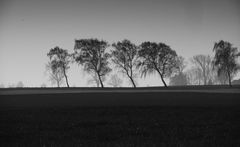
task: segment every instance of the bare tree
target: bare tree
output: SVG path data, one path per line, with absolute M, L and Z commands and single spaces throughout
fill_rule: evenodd
M 104 87 L 102 79 L 109 73 L 111 72 L 111 68 L 109 67 L 109 63 L 108 59 L 112 56 L 110 54 L 106 52 L 106 48 L 109 46 L 107 42 L 102 40 L 101 41 L 97 39 L 82 39 L 78 40 L 75 40 L 74 54 L 74 58 L 76 62 L 84 66 L 84 70 L 93 75 L 96 74 L 98 78 L 102 88 Z
M 214 46 L 213 51 L 215 52 L 214 61 L 215 68 L 217 69 L 218 73 L 218 75 L 225 74 L 228 78 L 229 85 L 232 86 L 231 81 L 237 72 L 240 68 L 239 64 L 237 63 L 237 59 L 240 55 L 237 48 L 232 46 L 232 44 L 226 41 L 220 40 L 220 41 L 215 43 Z
M 112 60 L 113 62 L 120 71 L 128 77 L 132 84 L 135 89 L 136 87 L 136 85 L 134 79 L 136 75 L 135 70 L 136 70 L 137 60 L 137 46 L 126 39 L 121 42 L 114 43 L 112 46 L 114 47 L 114 49 L 111 54 L 112 56 Z
M 183 73 L 183 70 L 186 68 L 187 64 L 187 63 L 184 58 L 185 57 L 179 56 L 177 58 L 177 68 L 178 66 L 177 70 L 178 69 L 177 73 Z
M 63 76 L 64 75 L 67 86 L 68 87 L 69 87 L 68 78 L 66 72 L 67 74 L 67 70 L 71 67 L 69 66 L 70 60 L 70 54 L 69 56 L 68 51 L 58 47 L 56 47 L 51 49 L 50 49 L 49 53 L 46 55 L 50 58 L 50 62 L 51 66 L 49 67 L 51 67 L 53 71 L 62 72 Z
M 193 59 L 192 57 L 191 61 L 197 69 L 196 71 L 201 72 L 197 74 L 200 76 L 197 78 L 200 78 L 201 82 L 202 83 L 205 85 L 207 85 L 208 81 L 212 80 L 213 76 L 212 78 L 212 68 L 213 70 L 212 64 L 212 60 L 210 56 L 208 55 L 195 55 L 197 56 L 193 56 Z
M 122 83 L 123 83 L 122 79 L 121 79 L 116 75 L 118 74 L 113 74 L 115 75 L 112 75 L 108 84 L 114 87 L 121 87 Z
M 159 74 L 162 81 L 165 87 L 167 87 L 167 85 L 165 81 L 164 80 L 165 77 L 169 77 L 178 69 L 177 60 L 177 55 L 175 51 L 173 50 L 167 45 L 163 43 L 147 42 L 143 42 L 140 46 L 138 53 L 139 59 L 138 66 L 136 67 L 140 68 L 142 75 L 146 76 L 146 74 L 151 74 L 155 72 L 156 72 Z
M 201 81 L 202 74 L 199 68 L 193 67 L 192 68 L 187 70 L 185 73 L 187 77 L 187 85 L 201 85 L 202 83 L 202 79 Z

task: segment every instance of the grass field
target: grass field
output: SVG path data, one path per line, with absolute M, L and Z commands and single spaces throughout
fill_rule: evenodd
M 0 96 L 0 146 L 39 146 L 44 147 L 57 146 L 125 146 L 204 146 L 240 146 L 240 93 L 236 90 L 230 90 L 225 88 L 225 92 L 215 92 L 210 90 L 207 92 L 200 88 L 196 91 L 187 90 L 180 92 L 176 87 L 175 91 L 144 91 L 118 92 L 114 91 L 102 92 L 95 90 L 87 92 L 65 92 L 59 93 L 53 92 L 37 94 L 37 93 L 26 94 L 26 90 L 20 94 L 7 94 L 1 91 Z M 223 91 L 223 89 L 218 90 Z

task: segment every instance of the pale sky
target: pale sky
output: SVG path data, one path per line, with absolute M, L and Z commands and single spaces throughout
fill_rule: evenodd
M 230 42 L 236 47 L 240 48 L 240 0 L 138 0 L 40 0 L 0 0 L 0 84 L 2 83 L 6 86 L 22 81 L 25 86 L 39 86 L 44 83 L 50 86 L 47 75 L 45 73 L 45 65 L 49 60 L 46 55 L 50 48 L 58 46 L 73 52 L 74 43 L 74 39 L 93 38 L 104 39 L 111 44 L 127 38 L 138 45 L 144 41 L 153 41 L 166 43 L 180 55 L 188 59 L 194 55 L 201 54 L 206 54 L 213 55 L 212 50 L 214 43 L 222 39 Z M 87 74 L 82 72 L 77 65 L 72 65 L 68 75 L 70 86 L 87 86 L 86 82 L 88 78 Z M 156 75 L 149 78 L 138 79 L 139 86 L 154 85 L 162 85 L 160 78 Z M 130 86 L 126 81 L 125 86 Z

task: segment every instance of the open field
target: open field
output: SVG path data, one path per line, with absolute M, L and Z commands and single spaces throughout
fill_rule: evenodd
M 128 88 L 118 89 L 106 89 L 104 90 L 87 88 L 55 89 L 48 88 L 44 89 L 36 89 L 29 93 L 30 89 L 0 89 L 0 146 L 39 146 L 43 147 L 54 146 L 129 146 L 227 146 L 240 146 L 240 96 L 239 87 L 235 87 L 230 89 L 226 87 L 206 87 L 208 88 L 200 87 L 196 88 L 190 87 L 172 87 L 168 89 L 162 88 L 141 88 L 134 90 Z M 12 94 L 7 94 L 10 90 Z
M 162 87 L 140 88 L 133 89 L 133 88 L 67 88 L 22 88 L 0 89 L 0 107 L 16 107 L 21 106 L 25 107 L 27 106 L 31 107 L 44 106 L 100 106 L 149 106 L 155 105 L 160 106 L 183 106 L 187 105 L 194 106 L 222 105 L 240 105 L 240 86 L 235 86 L 231 88 L 224 86 L 189 86 L 185 87 L 170 87 L 166 89 Z
M 108 88 L 110 87 L 102 88 L 93 88 L 95 87 L 90 88 L 84 87 L 78 88 L 74 87 L 68 88 L 60 87 L 62 88 L 0 88 L 0 94 L 3 95 L 25 94 L 47 94 L 68 93 L 110 93 L 108 92 L 120 93 L 149 92 L 187 92 L 216 93 L 240 93 L 240 85 L 235 85 L 231 88 L 227 85 L 209 85 L 207 86 L 171 86 L 167 88 L 163 87 L 147 87 L 129 88 L 125 87 L 115 88 Z
M 185 146 L 193 147 L 202 146 L 240 146 L 240 107 L 173 107 L 153 106 L 151 107 L 89 107 L 39 108 L 23 108 L 8 110 L 0 110 L 0 146 L 31 146 L 38 147 L 36 146 L 47 147 L 54 146 L 58 147 L 63 146 L 124 146 Z

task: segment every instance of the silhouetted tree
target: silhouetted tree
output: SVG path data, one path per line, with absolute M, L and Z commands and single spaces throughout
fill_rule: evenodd
M 114 87 L 120 87 L 123 82 L 117 75 L 118 74 L 113 74 L 115 75 L 112 75 L 108 84 Z
M 210 79 L 211 81 L 213 77 L 212 76 L 212 60 L 210 56 L 208 55 L 195 55 L 197 56 L 193 56 L 193 59 L 192 57 L 191 61 L 198 70 L 195 71 L 201 72 L 197 74 L 199 75 L 198 77 L 202 84 L 203 83 L 204 85 L 208 85 L 207 84 Z
M 165 77 L 170 77 L 172 73 L 176 71 L 178 66 L 177 63 L 177 55 L 175 51 L 173 50 L 167 45 L 163 43 L 148 42 L 144 42 L 140 45 L 139 52 L 138 50 L 139 61 L 137 67 L 140 68 L 142 75 L 146 76 L 146 74 L 150 74 L 156 72 L 159 74 L 162 81 L 165 87 L 167 87 L 167 85 L 165 81 L 164 80 Z
M 126 39 L 121 42 L 114 43 L 112 46 L 115 48 L 113 49 L 111 54 L 112 56 L 112 60 L 113 62 L 116 66 L 123 74 L 127 75 L 127 76 L 130 80 L 134 88 L 136 87 L 136 85 L 134 80 L 135 74 L 136 76 L 135 69 L 136 71 L 137 57 L 137 46 Z
M 97 39 L 82 39 L 78 40 L 75 40 L 74 53 L 74 58 L 76 62 L 84 66 L 84 70 L 88 72 L 88 73 L 95 74 L 97 75 L 100 82 L 102 88 L 104 87 L 102 79 L 102 77 L 105 77 L 110 71 L 111 73 L 111 68 L 109 67 L 109 63 L 108 59 L 110 58 L 110 54 L 106 52 L 106 48 L 109 46 L 107 42 L 102 40 L 101 41 Z
M 67 74 L 67 70 L 71 67 L 69 66 L 70 60 L 70 55 L 69 55 L 67 50 L 57 47 L 50 49 L 49 53 L 46 55 L 50 58 L 51 66 L 52 70 L 55 71 L 59 72 L 63 72 L 63 76 L 64 75 L 67 86 L 68 87 L 69 87 L 68 78 L 66 72 Z
M 63 82 L 64 76 L 62 70 L 63 69 L 59 67 L 54 65 L 55 62 L 48 62 L 48 64 L 46 66 L 46 71 L 47 71 L 49 75 L 49 79 L 51 82 L 51 84 L 57 84 L 57 87 L 61 87 L 60 86 Z M 57 67 L 59 68 L 56 68 Z
M 239 69 L 239 66 L 237 62 L 237 59 L 240 55 L 240 54 L 237 49 L 237 48 L 232 46 L 232 44 L 226 41 L 220 40 L 220 41 L 215 43 L 214 46 L 213 51 L 215 52 L 214 61 L 213 61 L 216 68 L 217 68 L 218 74 L 219 75 L 223 74 L 227 75 L 229 84 L 231 87 L 231 81 Z

